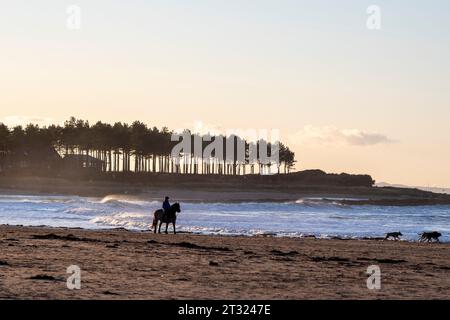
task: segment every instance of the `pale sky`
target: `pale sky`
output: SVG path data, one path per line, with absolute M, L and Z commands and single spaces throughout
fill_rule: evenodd
M 281 129 L 281 137 L 296 153 L 299 170 L 317 168 L 330 172 L 369 173 L 378 181 L 414 185 L 450 187 L 450 1 L 431 1 L 295 0 L 128 0 L 74 0 L 0 1 L 0 121 L 10 123 L 31 120 L 36 123 L 62 122 L 72 115 L 92 121 L 100 120 L 108 122 L 141 120 L 152 126 L 185 127 L 200 122 L 225 129 Z M 369 30 L 366 25 L 368 7 L 374 4 L 381 8 L 381 30 Z M 81 7 L 81 30 L 67 29 L 67 8 L 70 4 Z

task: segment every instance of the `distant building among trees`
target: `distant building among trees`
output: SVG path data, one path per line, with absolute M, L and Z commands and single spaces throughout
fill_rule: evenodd
M 101 172 L 105 171 L 106 166 L 106 162 L 85 154 L 77 155 L 79 154 L 68 154 L 62 159 L 63 165 L 64 170 L 81 170 L 85 169 L 94 171 Z

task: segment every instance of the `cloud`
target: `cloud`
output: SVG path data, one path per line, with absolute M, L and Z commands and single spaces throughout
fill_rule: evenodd
M 383 134 L 363 131 L 358 129 L 341 129 L 331 126 L 322 126 L 320 127 L 308 125 L 301 130 L 290 136 L 291 143 L 299 145 L 318 146 L 371 146 L 381 144 L 391 143 L 394 141 Z
M 9 127 L 13 127 L 21 125 L 21 126 L 25 126 L 31 123 L 32 124 L 38 125 L 42 127 L 44 126 L 48 126 L 52 124 L 59 124 L 53 120 L 55 119 L 45 117 L 33 116 L 22 116 L 14 115 L 12 116 L 8 116 L 1 118 L 0 119 L 0 123 L 2 123 Z
M 187 127 L 192 129 L 192 132 L 200 134 L 206 134 L 210 133 L 212 135 L 217 135 L 224 134 L 224 129 L 220 126 L 215 124 L 207 123 L 198 120 L 188 125 Z

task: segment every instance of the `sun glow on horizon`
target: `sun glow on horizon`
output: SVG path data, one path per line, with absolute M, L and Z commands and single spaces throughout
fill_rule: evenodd
M 62 124 L 72 115 L 92 122 L 132 122 L 137 119 L 153 127 L 181 128 L 224 131 L 231 129 L 279 129 L 281 138 L 296 152 L 298 170 L 319 168 L 329 172 L 369 173 L 378 181 L 415 185 L 450 187 L 450 129 L 448 125 L 450 94 L 450 3 L 445 1 L 425 2 L 380 0 L 377 4 L 382 10 L 380 30 L 367 29 L 367 5 L 355 0 L 347 0 L 337 5 L 332 1 L 238 1 L 189 3 L 179 0 L 125 3 L 116 1 L 77 1 L 81 15 L 79 29 L 67 28 L 67 4 L 54 0 L 45 0 L 38 3 L 13 2 L 0 12 L 0 33 L 2 37 L 0 121 L 9 126 L 32 123 L 41 125 Z

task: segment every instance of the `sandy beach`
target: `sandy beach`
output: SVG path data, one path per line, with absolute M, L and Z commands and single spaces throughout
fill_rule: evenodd
M 450 299 L 450 257 L 449 244 L 442 244 L 365 240 L 331 240 L 303 238 L 243 237 L 206 236 L 189 234 L 161 235 L 148 232 L 130 232 L 122 229 L 97 231 L 57 228 L 0 226 L 0 299 L 276 299 Z M 81 290 L 69 290 L 66 285 L 67 269 L 71 264 L 81 267 Z M 381 270 L 381 290 L 367 290 L 367 269 L 368 265 L 378 265 Z

